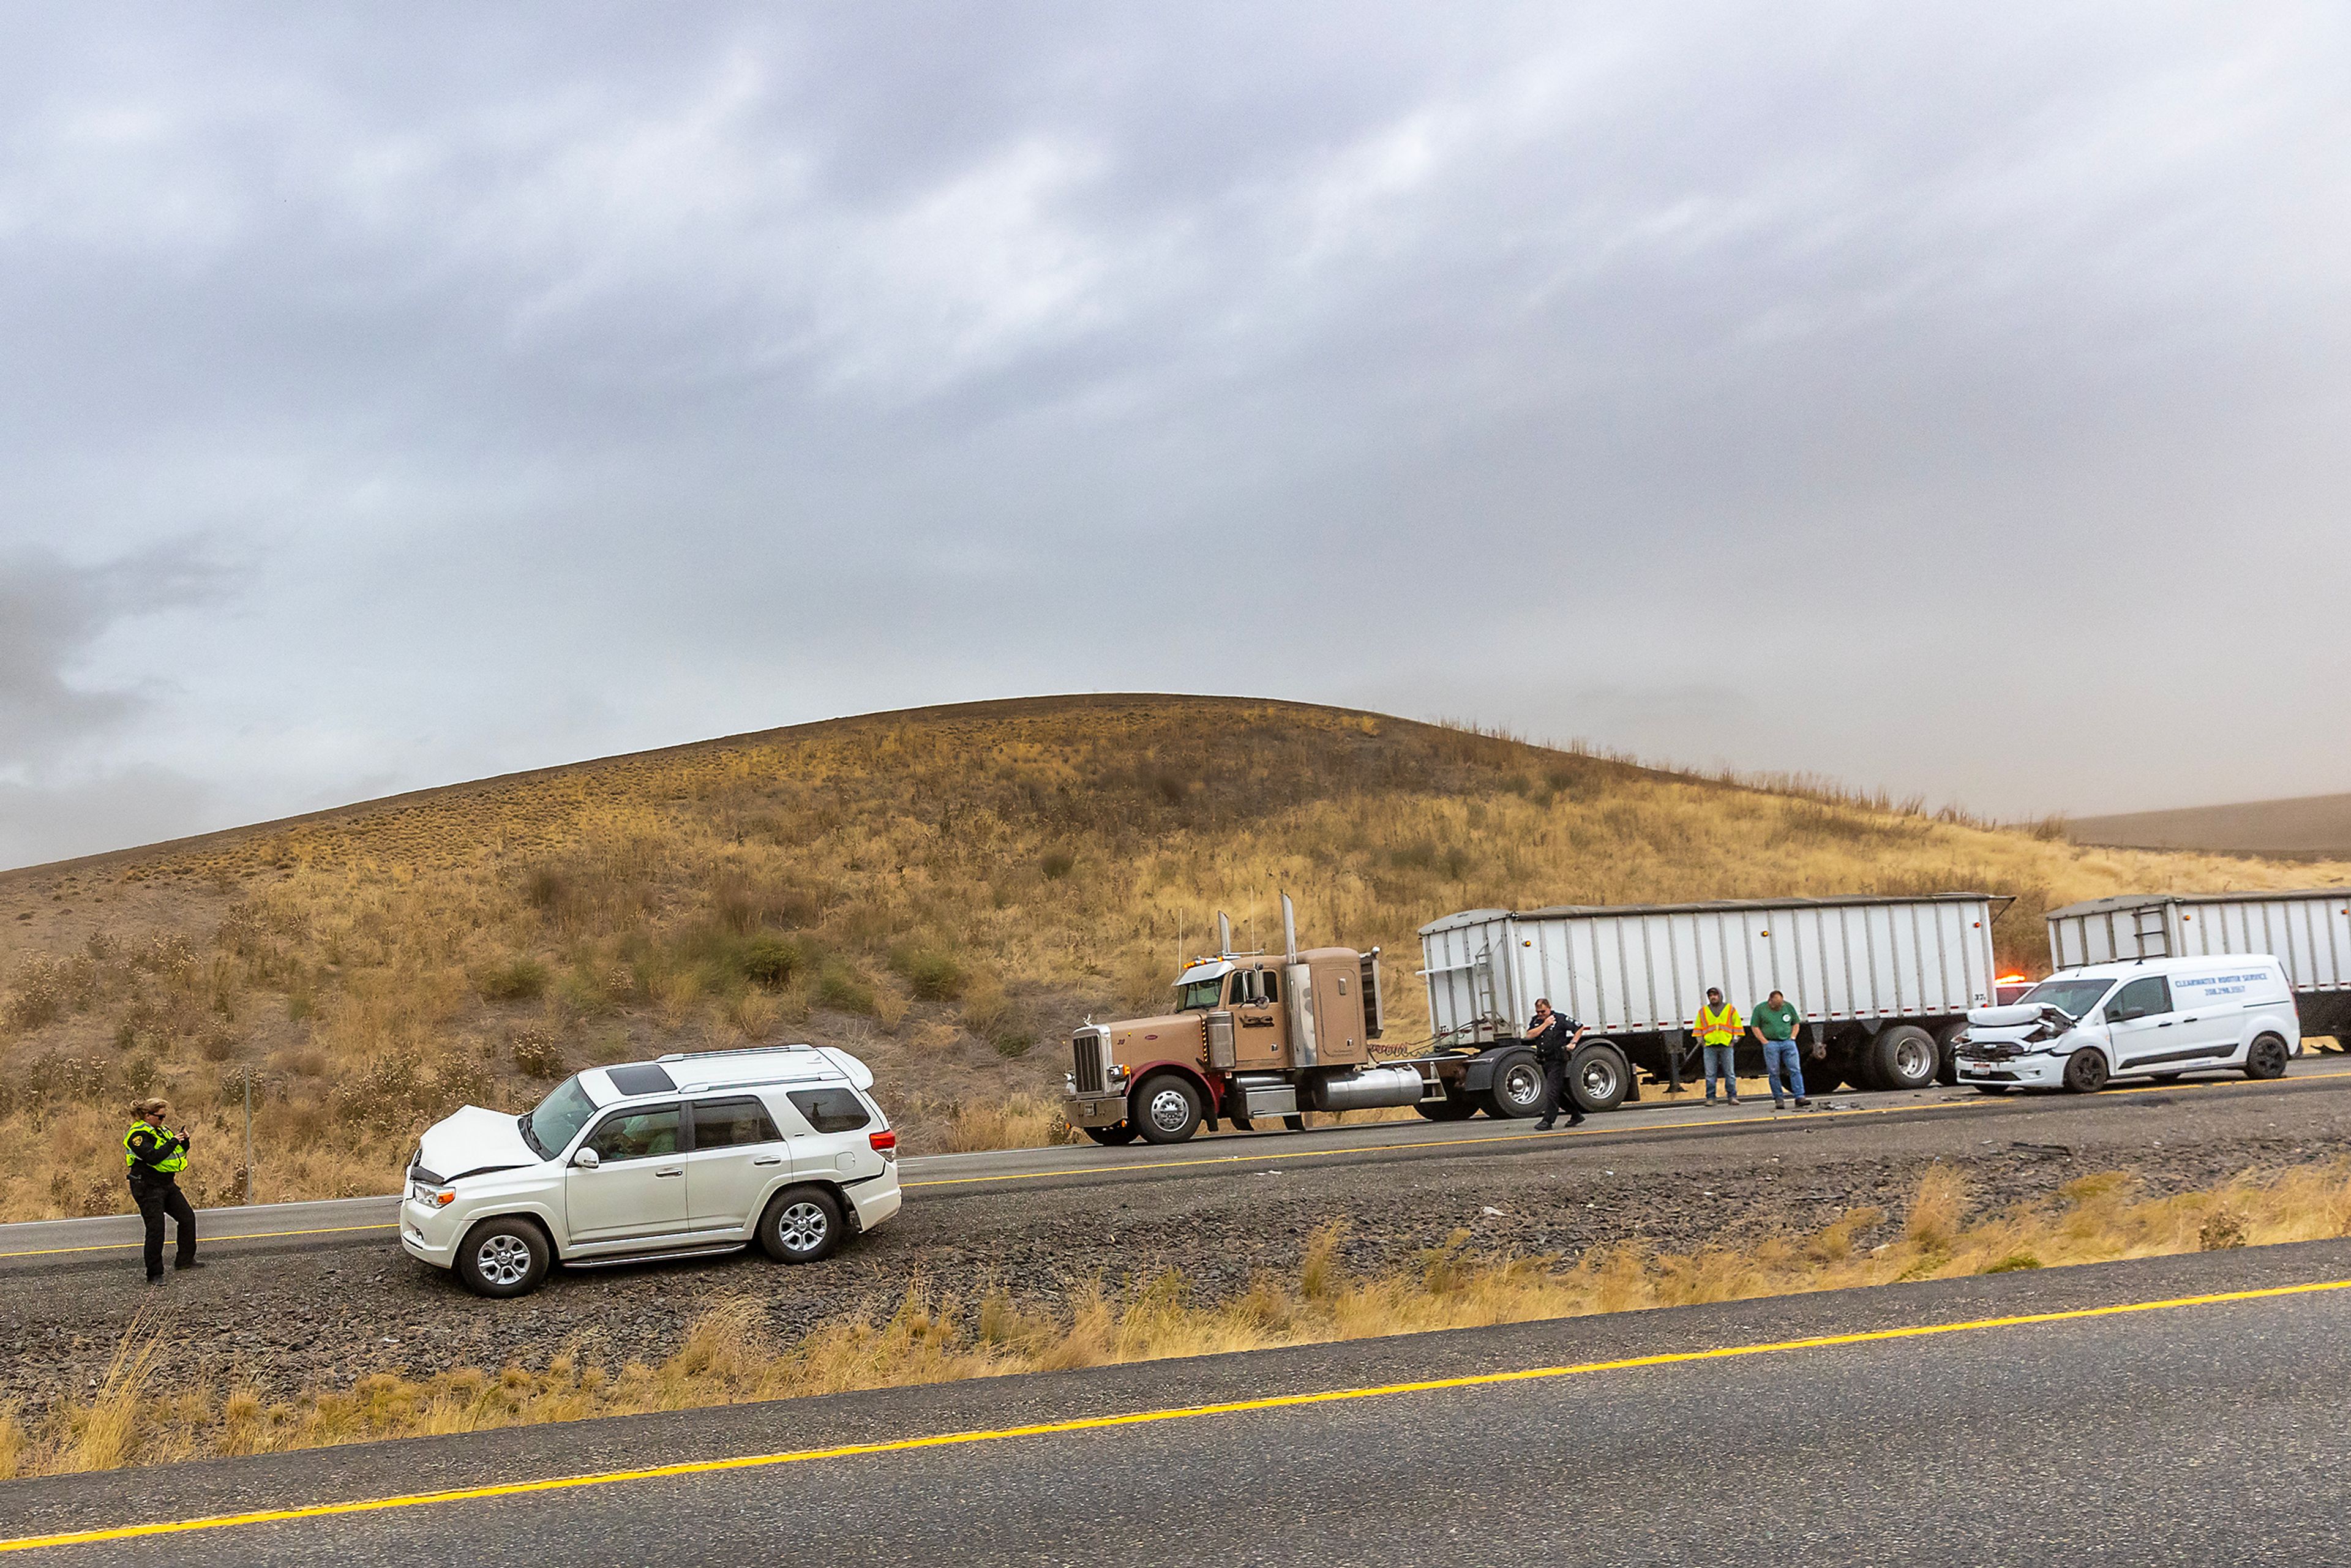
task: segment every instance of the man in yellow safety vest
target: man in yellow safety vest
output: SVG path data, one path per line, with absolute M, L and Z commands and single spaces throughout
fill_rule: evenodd
M 1744 1025 L 1738 1010 L 1725 1002 L 1719 988 L 1708 988 L 1705 1004 L 1698 1012 L 1692 1030 L 1703 1048 L 1707 1104 L 1716 1103 L 1716 1080 L 1720 1073 L 1730 1106 L 1739 1104 L 1734 1059 L 1735 1046 Z

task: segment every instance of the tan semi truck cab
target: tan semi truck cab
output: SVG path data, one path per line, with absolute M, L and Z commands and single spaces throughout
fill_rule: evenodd
M 1186 965 L 1175 981 L 1175 1008 L 1165 1014 L 1102 1024 L 1090 1022 L 1073 1032 L 1063 1100 L 1066 1121 L 1097 1143 L 1178 1142 L 1228 1122 L 1242 1131 L 1277 1118 L 1295 1131 L 1307 1113 L 1411 1105 L 1431 1120 L 1453 1120 L 1484 1111 L 1495 1116 L 1530 1116 L 1541 1109 L 1544 1080 L 1531 1051 L 1516 1041 L 1472 1043 L 1408 1061 L 1374 1061 L 1372 1047 L 1384 1032 L 1379 953 L 1339 946 L 1297 949 L 1286 898 L 1284 953 L 1234 953 L 1221 915 L 1219 953 Z

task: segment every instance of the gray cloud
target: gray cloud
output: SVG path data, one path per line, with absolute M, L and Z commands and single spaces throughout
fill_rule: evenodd
M 43 549 L 21 549 L 0 555 L 0 775 L 37 766 L 65 746 L 124 723 L 138 712 L 145 698 L 134 690 L 80 683 L 74 673 L 103 636 L 128 619 L 202 601 L 213 596 L 216 572 L 197 552 L 186 548 L 164 548 L 92 566 L 75 566 Z
M 0 66 L 1 547 L 110 559 L 200 535 L 235 551 L 234 596 L 129 616 L 57 591 L 5 635 L 8 713 L 97 780 L 158 774 L 201 782 L 172 809 L 190 829 L 490 770 L 877 706 L 1094 686 L 1245 690 L 1465 716 L 1697 761 L 1825 773 L 2003 811 L 2108 809 L 2346 787 L 2319 709 L 2351 674 L 2351 644 L 2311 636 L 2277 660 L 2274 627 L 2329 625 L 2351 548 L 2340 444 L 2351 323 L 2335 264 L 2351 237 L 2347 23 L 2335 8 L 1917 11 L 1301 5 L 1104 9 L 414 8 L 394 24 L 354 15 L 122 6 L 24 17 Z M 2182 747 L 2185 716 L 2218 714 L 2262 746 Z M 32 854 L 116 842 L 93 818 L 35 833 Z M 171 705 L 120 702 L 168 678 Z

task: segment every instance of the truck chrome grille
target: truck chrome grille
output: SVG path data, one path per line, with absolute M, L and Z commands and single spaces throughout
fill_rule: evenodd
M 1089 1029 L 1077 1031 L 1072 1038 L 1072 1081 L 1080 1092 L 1103 1093 L 1108 1089 L 1105 1059 L 1108 1038 L 1106 1030 Z

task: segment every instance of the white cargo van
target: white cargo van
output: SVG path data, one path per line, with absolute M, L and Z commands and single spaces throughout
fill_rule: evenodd
M 1973 1009 L 1955 1047 L 1959 1082 L 1993 1093 L 2022 1086 L 2094 1092 L 2113 1077 L 2152 1077 L 2164 1082 L 2186 1072 L 2230 1068 L 2254 1079 L 2276 1078 L 2301 1050 L 2301 1022 L 2283 967 L 2275 956 L 2232 955 L 2149 958 L 2076 967 L 2053 973 L 2012 1005 Z

